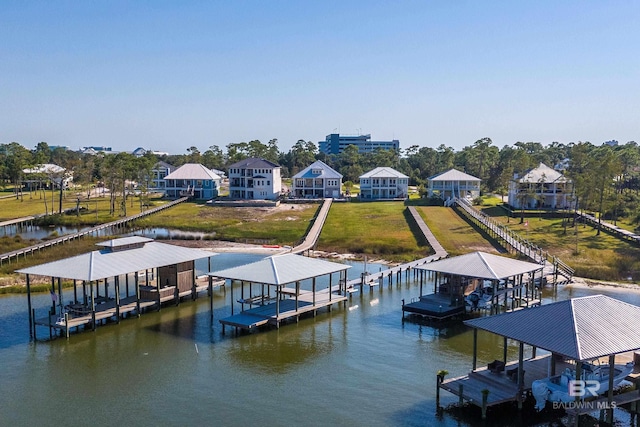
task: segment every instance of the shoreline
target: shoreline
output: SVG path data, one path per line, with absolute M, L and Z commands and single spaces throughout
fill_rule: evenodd
M 216 253 L 240 253 L 270 256 L 290 252 L 291 248 L 286 246 L 275 247 L 256 244 L 234 242 L 219 240 L 168 240 L 163 242 L 179 246 L 202 249 Z M 579 288 L 597 288 L 627 290 L 640 292 L 640 285 L 634 283 L 612 282 L 579 277 L 574 277 L 572 282 L 564 285 Z M 346 260 L 360 262 L 366 262 L 385 265 L 390 267 L 402 264 L 401 263 L 388 261 L 380 258 L 369 258 L 365 255 L 361 254 L 320 251 L 316 250 L 311 252 L 313 257 L 338 260 Z M 24 287 L 27 284 L 13 276 L 0 277 L 0 289 L 5 287 L 18 286 Z

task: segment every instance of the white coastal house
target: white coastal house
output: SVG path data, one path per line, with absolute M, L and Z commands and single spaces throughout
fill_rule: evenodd
M 292 177 L 292 183 L 291 196 L 298 198 L 341 198 L 342 175 L 323 162 L 318 160 L 307 167 Z
M 521 177 L 515 174 L 513 179 L 510 183 L 508 195 L 509 204 L 516 209 L 532 209 L 536 208 L 557 209 L 571 209 L 574 207 L 573 192 L 573 183 L 561 173 L 541 162 L 538 167 L 530 170 Z
M 258 158 L 247 158 L 229 166 L 227 172 L 229 183 L 229 194 L 232 199 L 255 200 L 274 200 L 278 199 L 281 193 L 282 186 L 281 181 L 281 167 L 274 163 L 264 159 Z
M 377 167 L 359 177 L 360 185 L 360 198 L 365 200 L 388 199 L 405 199 L 408 195 L 408 185 L 409 177 L 389 167 Z
M 438 197 L 444 200 L 455 198 L 475 198 L 480 196 L 480 189 L 481 179 L 455 169 L 451 169 L 428 178 L 428 197 Z
M 200 200 L 207 200 L 215 198 L 218 196 L 221 181 L 221 177 L 201 164 L 191 163 L 186 163 L 164 177 L 165 185 L 164 191 L 166 196 L 172 198 L 177 198 L 186 196 L 190 196 Z

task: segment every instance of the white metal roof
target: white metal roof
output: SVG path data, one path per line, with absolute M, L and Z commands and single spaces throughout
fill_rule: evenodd
M 210 275 L 223 278 L 258 283 L 273 285 L 282 285 L 311 278 L 330 274 L 352 268 L 347 265 L 294 254 L 284 254 L 271 256 L 256 262 L 232 268 L 211 272 Z
M 468 326 L 481 329 L 556 353 L 575 360 L 587 360 L 640 349 L 640 329 L 636 327 L 640 318 L 640 307 L 603 295 L 595 295 L 552 303 L 533 308 L 465 321 Z
M 53 164 L 41 164 L 31 168 L 23 169 L 23 172 L 27 174 L 35 173 L 39 173 L 52 174 L 64 172 L 66 169 L 60 166 Z
M 367 178 L 408 178 L 407 176 L 390 167 L 376 167 L 376 168 L 364 174 L 359 177 L 360 179 Z
M 481 181 L 481 179 L 465 173 L 455 169 L 450 169 L 450 170 L 434 175 L 428 178 L 429 181 Z
M 415 267 L 416 269 L 420 269 L 462 276 L 492 280 L 499 280 L 543 269 L 542 265 L 535 263 L 527 262 L 501 256 L 485 253 L 480 251 L 436 261 Z
M 538 167 L 533 169 L 529 171 L 521 178 L 516 181 L 523 183 L 542 183 L 565 182 L 566 178 L 559 172 L 543 163 L 540 163 Z
M 92 281 L 108 278 L 130 273 L 209 257 L 216 254 L 204 250 L 188 248 L 152 241 L 146 243 L 142 246 L 112 252 L 111 247 L 122 246 L 116 242 L 123 239 L 115 239 L 115 243 L 106 242 L 101 245 L 109 247 L 65 259 L 17 270 L 19 273 L 79 280 Z
M 188 163 L 181 166 L 177 169 L 169 174 L 164 178 L 165 180 L 172 179 L 185 179 L 208 180 L 221 180 L 221 177 L 216 174 L 212 171 L 201 164 L 193 163 Z
M 300 178 L 330 178 L 341 179 L 343 176 L 325 163 L 319 160 L 317 160 L 292 177 L 293 180 Z M 313 174 L 313 170 L 319 170 L 322 172 L 319 174 Z

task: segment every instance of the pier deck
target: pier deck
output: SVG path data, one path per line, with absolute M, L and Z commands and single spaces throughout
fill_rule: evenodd
M 301 290 L 298 296 L 298 306 L 296 310 L 296 300 L 293 298 L 287 298 L 279 301 L 279 313 L 276 313 L 276 303 L 273 302 L 259 306 L 219 320 L 221 324 L 249 330 L 267 324 L 272 324 L 277 326 L 281 321 L 323 308 L 346 300 L 348 297 L 337 294 L 331 294 L 326 290 L 320 291 L 315 293 L 315 306 L 313 303 L 313 292 L 309 291 Z M 295 295 L 295 289 L 291 288 L 284 288 L 285 292 L 281 292 L 282 295 Z
M 405 312 L 420 315 L 428 318 L 439 319 L 444 319 L 465 313 L 465 306 L 463 302 L 461 305 L 451 305 L 450 297 L 439 294 L 430 294 L 422 296 L 418 299 L 402 306 L 403 316 Z
M 504 372 L 494 373 L 488 370 L 486 366 L 463 376 L 444 380 L 440 385 L 441 388 L 473 404 L 482 407 L 482 390 L 486 389 L 490 392 L 487 397 L 487 406 L 495 405 L 516 400 L 518 389 L 517 382 L 513 380 L 505 373 L 509 370 L 518 367 L 518 361 L 513 361 L 506 364 Z M 525 391 L 530 390 L 533 381 L 549 376 L 548 371 L 550 355 L 546 354 L 532 359 L 524 360 L 524 382 L 523 386 Z M 561 373 L 566 367 L 573 366 L 562 361 L 556 361 L 556 372 Z

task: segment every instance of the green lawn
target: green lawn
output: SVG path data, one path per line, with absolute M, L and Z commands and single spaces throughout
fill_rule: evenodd
M 556 256 L 576 270 L 576 275 L 600 280 L 619 281 L 627 280 L 630 275 L 635 281 L 640 280 L 640 247 L 603 232 L 597 237 L 597 232 L 592 226 L 579 224 L 577 228 L 566 227 L 566 235 L 562 219 L 549 219 L 537 217 L 525 218 L 525 223 L 520 223 L 520 218 L 512 218 L 508 220 L 503 210 L 496 208 L 490 208 L 483 211 L 488 214 L 520 235 Z M 572 225 L 570 220 L 567 225 Z
M 263 241 L 275 244 L 290 245 L 298 243 L 304 236 L 319 207 L 319 204 L 282 204 L 277 208 L 235 207 L 214 207 L 199 203 L 187 202 L 176 206 L 136 222 L 136 226 L 145 227 L 163 227 L 194 231 L 199 231 L 215 235 L 215 239 L 242 242 L 250 242 Z
M 409 216 L 405 206 L 398 202 L 368 202 L 364 203 L 333 203 L 318 243 L 317 249 L 330 252 L 366 254 L 373 255 L 392 261 L 407 261 L 419 259 L 433 252 L 424 239 L 418 240 L 417 235 L 408 221 Z
M 432 206 L 421 206 L 416 208 L 436 238 L 448 253 L 453 256 L 460 255 L 476 251 L 481 251 L 491 253 L 499 253 L 491 242 L 486 239 L 480 234 L 451 208 Z

